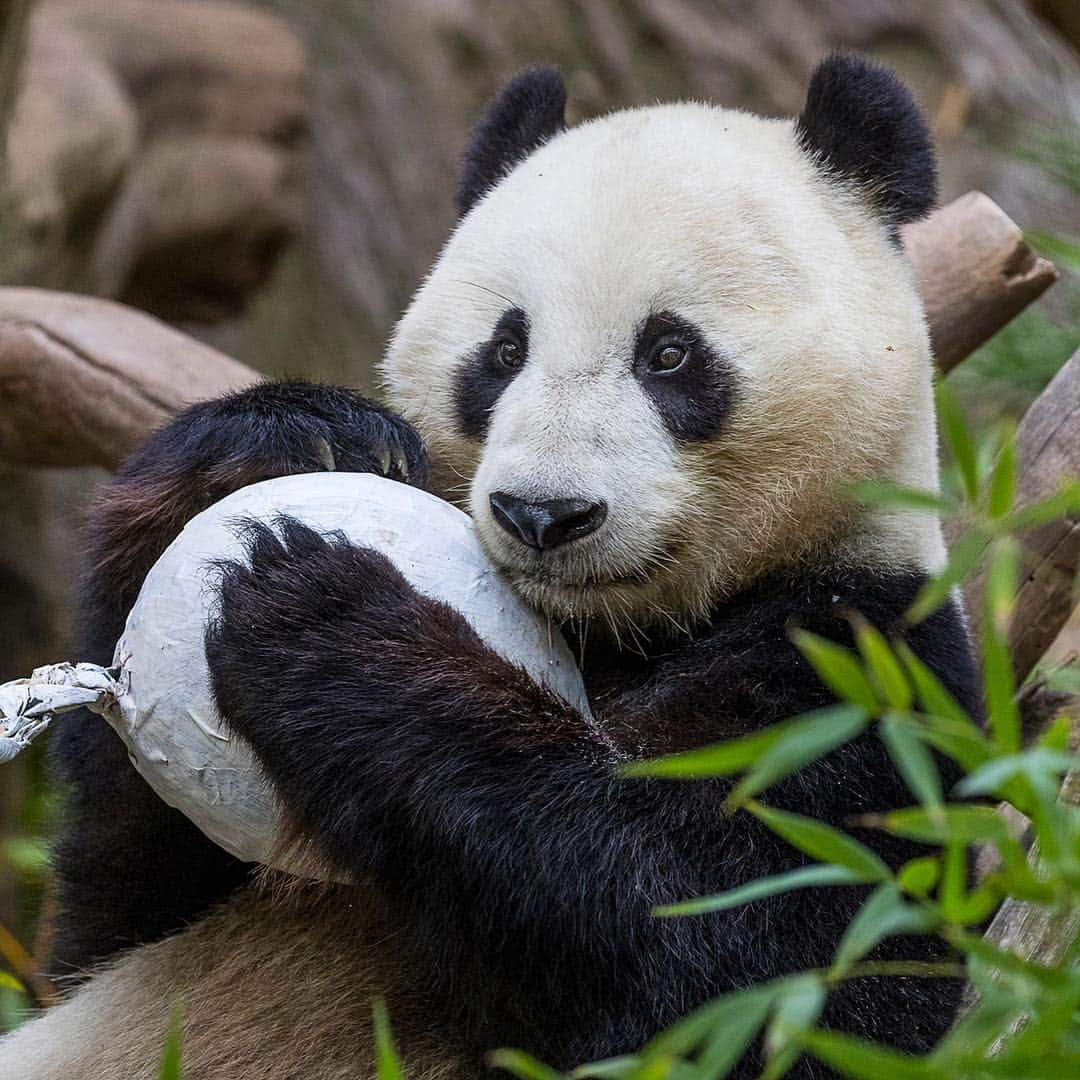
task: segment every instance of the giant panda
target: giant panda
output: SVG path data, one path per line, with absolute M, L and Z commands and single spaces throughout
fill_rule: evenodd
M 565 87 L 553 70 L 528 71 L 509 83 L 476 127 L 465 156 L 457 228 L 393 334 L 382 364 L 392 413 L 340 388 L 270 383 L 188 410 L 155 434 L 105 489 L 92 526 L 86 646 L 106 659 L 147 568 L 189 517 L 230 490 L 269 476 L 330 468 L 377 472 L 431 489 L 469 509 L 488 554 L 523 597 L 562 627 L 577 653 L 605 745 L 575 711 L 487 649 L 456 613 L 416 594 L 382 556 L 288 522 L 251 531 L 249 559 L 223 570 L 219 614 L 206 639 L 215 693 L 226 720 L 250 742 L 297 832 L 353 884 L 312 883 L 252 870 L 227 857 L 148 791 L 105 724 L 66 721 L 53 751 L 71 790 L 69 825 L 57 852 L 60 909 L 50 972 L 74 984 L 68 999 L 0 1044 L 0 1075 L 25 1080 L 152 1077 L 174 999 L 182 1000 L 187 1080 L 332 1080 L 373 1075 L 369 999 L 384 995 L 411 1078 L 478 1077 L 491 1047 L 518 1046 L 560 1069 L 637 1050 L 651 1035 L 715 994 L 826 963 L 866 894 L 860 887 L 809 889 L 695 919 L 655 919 L 651 908 L 794 868 L 803 857 L 744 813 L 723 813 L 726 782 L 617 781 L 611 761 L 667 753 L 753 731 L 832 700 L 789 640 L 793 625 L 847 641 L 852 611 L 893 632 L 924 579 L 943 564 L 943 537 L 933 516 L 855 506 L 843 496 L 849 482 L 875 476 L 933 491 L 938 483 L 928 330 L 896 230 L 930 208 L 936 188 L 931 140 L 911 98 L 890 73 L 856 57 L 832 56 L 816 70 L 800 117 L 779 121 L 693 102 L 621 111 L 565 129 Z M 868 733 L 768 791 L 767 801 L 835 824 L 911 801 L 876 736 Z M 927 1050 L 948 1027 L 961 987 L 943 979 L 853 981 L 830 998 L 825 1023 L 914 1051 Z M 952 601 L 904 636 L 968 710 L 979 706 L 963 612 Z M 881 957 L 938 958 L 932 940 L 895 938 L 880 948 Z M 919 849 L 875 832 L 862 837 L 895 866 Z M 805 1058 L 790 1075 L 822 1078 L 827 1070 Z M 755 1049 L 736 1075 L 757 1075 Z

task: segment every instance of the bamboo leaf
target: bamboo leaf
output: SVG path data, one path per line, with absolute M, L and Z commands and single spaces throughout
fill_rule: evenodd
M 903 510 L 949 513 L 956 509 L 955 502 L 937 492 L 913 488 L 885 481 L 865 481 L 853 485 L 851 489 L 852 495 L 858 502 L 870 506 L 892 507 Z
M 643 1056 L 648 1061 L 655 1054 L 689 1054 L 700 1045 L 695 1062 L 694 1077 L 699 1080 L 724 1077 L 742 1057 L 750 1043 L 761 1028 L 784 984 L 772 984 L 731 993 L 706 1006 L 690 1017 L 696 1022 L 691 1034 L 692 1041 L 686 1040 L 685 1033 L 675 1042 L 667 1037 L 685 1025 L 686 1021 L 655 1039 L 646 1049 Z
M 638 1056 L 626 1056 L 607 1059 L 575 1068 L 570 1075 L 575 1080 L 600 1080 L 611 1077 L 621 1078 L 633 1075 L 640 1066 L 641 1060 Z
M 923 661 L 918 658 L 907 643 L 900 641 L 895 646 L 897 654 L 901 659 L 915 688 L 916 694 L 924 712 L 931 716 L 943 718 L 968 729 L 974 736 L 981 737 L 981 733 L 965 711 L 955 700 L 939 679 Z
M 739 1016 L 760 1012 L 762 1023 L 783 984 L 775 983 L 731 992 L 701 1007 L 673 1026 L 652 1039 L 642 1051 L 641 1058 L 647 1060 L 688 1056 L 712 1033 L 722 1031 Z
M 1009 835 L 1006 823 L 992 807 L 947 804 L 933 812 L 922 807 L 907 808 L 891 812 L 878 819 L 886 830 L 892 834 L 929 843 L 944 843 L 951 838 L 966 844 L 988 840 L 996 840 Z
M 839 944 L 833 963 L 833 973 L 842 974 L 854 963 L 863 957 L 885 938 L 899 934 L 927 934 L 937 927 L 937 919 L 932 913 L 908 903 L 895 882 L 886 882 L 877 888 L 852 920 Z
M 1018 754 L 1001 757 L 989 762 L 960 781 L 955 788 L 957 794 L 968 796 L 994 793 L 1015 777 L 1036 778 L 1039 773 L 1057 778 L 1074 769 L 1080 768 L 1080 755 L 1043 748 L 1038 748 Z
M 962 480 L 966 496 L 971 503 L 976 503 L 978 496 L 979 482 L 976 451 L 971 433 L 960 409 L 946 383 L 939 380 L 936 389 L 937 412 L 943 436 Z
M 756 900 L 806 887 L 843 885 L 861 883 L 864 879 L 846 867 L 820 864 L 798 868 L 789 872 L 756 880 L 723 893 L 655 908 L 654 914 L 661 917 L 696 915 L 731 909 Z
M 525 1052 L 511 1049 L 498 1049 L 488 1055 L 488 1063 L 492 1068 L 505 1070 L 524 1080 L 566 1080 L 565 1075 L 551 1068 Z
M 881 722 L 879 730 L 892 759 L 912 794 L 926 807 L 940 807 L 943 802 L 940 774 L 931 754 L 904 717 L 895 713 L 889 713 Z
M 783 735 L 803 722 L 802 718 L 794 718 L 761 731 L 691 751 L 626 764 L 617 769 L 617 775 L 627 778 L 652 777 L 683 780 L 701 779 L 738 773 L 752 765 Z
M 844 704 L 824 708 L 804 715 L 775 741 L 752 767 L 727 798 L 727 806 L 740 806 L 749 798 L 839 746 L 852 740 L 866 728 L 870 719 L 865 710 L 856 705 Z
M 853 621 L 855 637 L 859 651 L 874 677 L 884 698 L 893 709 L 906 712 L 911 706 L 913 698 L 911 687 L 904 670 L 894 654 L 893 650 L 882 634 L 864 618 L 856 617 Z
M 765 1022 L 775 995 L 771 994 L 739 1003 L 740 1007 L 731 1011 L 713 1031 L 696 1060 L 696 1077 L 705 1080 L 726 1077 L 744 1055 L 748 1047 Z
M 777 1080 L 798 1060 L 802 1052 L 800 1037 L 816 1024 L 826 1001 L 826 989 L 822 980 L 817 976 L 806 975 L 796 977 L 786 984 L 777 1001 L 772 1020 L 766 1033 L 765 1046 L 768 1061 L 761 1080 Z
M 991 473 L 988 498 L 988 510 L 991 517 L 996 519 L 1004 517 L 1011 509 L 1015 493 L 1017 469 L 1016 464 L 1016 431 L 1015 424 L 1009 424 L 1003 433 L 1002 445 L 1000 453 Z
M 791 634 L 793 642 L 814 668 L 821 679 L 840 699 L 860 706 L 871 714 L 876 714 L 880 708 L 877 696 L 856 657 L 847 649 L 832 641 L 807 631 L 797 630 Z
M 377 998 L 372 1002 L 374 1035 L 375 1041 L 376 1071 L 377 1080 L 402 1080 L 403 1071 L 400 1059 L 394 1041 L 385 1001 L 381 998 Z
M 952 546 L 945 566 L 922 586 L 906 616 L 910 623 L 917 624 L 942 605 L 949 597 L 953 589 L 968 577 L 976 568 L 987 542 L 985 535 L 978 529 L 970 529 L 959 537 Z
M 801 1036 L 802 1045 L 826 1064 L 857 1080 L 953 1080 L 952 1075 L 942 1067 L 882 1046 L 836 1032 L 815 1030 Z
M 848 868 L 863 881 L 884 881 L 891 877 L 889 869 L 875 853 L 851 837 L 830 826 L 806 817 L 779 810 L 757 803 L 747 803 L 747 809 L 773 831 L 793 846 L 820 862 Z
M 898 883 L 905 893 L 919 897 L 927 896 L 940 879 L 941 867 L 939 858 L 934 855 L 918 857 L 909 861 L 902 867 L 897 876 Z
M 1080 513 L 1080 481 L 1070 479 L 1063 482 L 1060 490 L 1047 498 L 1010 514 L 1004 522 L 1005 529 L 1013 534 L 1054 521 L 1061 520 Z
M 182 1004 L 175 1000 L 170 1011 L 169 1026 L 159 1062 L 158 1080 L 182 1080 L 182 1053 L 183 1013 Z

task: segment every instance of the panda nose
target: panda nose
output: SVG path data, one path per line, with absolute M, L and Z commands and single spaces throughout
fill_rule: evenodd
M 607 505 L 603 502 L 592 502 L 581 499 L 560 499 L 529 501 L 505 492 L 490 493 L 489 500 L 493 515 L 502 528 L 525 544 L 539 550 L 552 549 L 585 536 L 597 530 L 607 517 Z

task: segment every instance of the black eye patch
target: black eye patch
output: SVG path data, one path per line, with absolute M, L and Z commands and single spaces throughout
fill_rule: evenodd
M 633 366 L 635 376 L 659 413 L 667 428 L 675 438 L 685 441 L 707 441 L 719 435 L 736 398 L 736 377 L 732 365 L 712 348 L 699 328 L 677 314 L 665 311 L 649 316 L 638 332 L 635 343 Z
M 529 326 L 527 315 L 520 308 L 511 308 L 504 312 L 494 327 L 490 338 L 476 347 L 464 361 L 454 380 L 454 399 L 460 431 L 468 438 L 481 439 L 485 436 L 492 412 L 500 396 L 526 362 L 528 354 Z

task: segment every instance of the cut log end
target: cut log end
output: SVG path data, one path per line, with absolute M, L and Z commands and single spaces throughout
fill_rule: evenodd
M 925 308 L 936 362 L 944 373 L 953 368 L 1039 297 L 1059 276 L 1053 263 L 1035 253 L 1025 241 L 1021 229 L 986 194 L 972 191 L 903 230 L 903 243 L 910 259 Z

